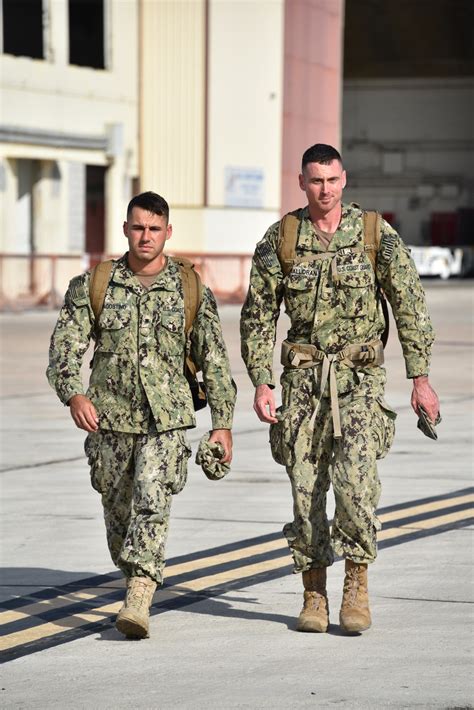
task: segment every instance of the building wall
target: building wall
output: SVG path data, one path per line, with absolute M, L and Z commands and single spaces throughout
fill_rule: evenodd
M 440 79 L 372 79 L 346 81 L 344 85 L 343 155 L 349 178 L 344 199 L 357 201 L 363 205 L 394 214 L 397 226 L 406 242 L 413 244 L 428 243 L 430 215 L 435 212 L 454 212 L 460 207 L 474 207 L 474 183 L 472 167 L 474 159 L 474 134 L 472 126 L 472 109 L 474 94 L 474 80 L 467 78 L 446 78 Z
M 305 204 L 305 197 L 298 187 L 298 175 L 304 150 L 315 143 L 327 143 L 339 149 L 341 141 L 341 110 L 342 64 L 344 16 L 344 0 L 287 0 L 285 4 L 284 73 L 283 138 L 281 194 L 281 211 L 285 213 Z
M 251 252 L 269 225 L 278 218 L 280 205 L 281 172 L 284 5 L 283 0 L 266 1 L 262 0 L 216 0 L 210 2 L 208 47 L 209 61 L 208 141 L 206 247 L 210 251 Z
M 70 65 L 68 49 L 68 3 L 57 0 L 44 0 L 45 59 L 5 54 L 0 56 L 1 91 L 0 132 L 0 252 L 70 253 L 83 254 L 85 239 L 85 165 L 107 165 L 106 194 L 106 250 L 113 253 L 124 248 L 121 227 L 125 208 L 131 192 L 131 181 L 138 173 L 137 138 L 138 129 L 137 0 L 105 1 L 105 35 L 106 69 Z M 29 174 L 30 191 L 24 186 Z
M 140 94 L 140 182 L 142 190 L 153 190 L 164 196 L 174 208 L 187 208 L 202 207 L 204 202 L 205 159 L 206 37 L 205 31 L 206 15 L 206 3 L 202 0 L 182 0 L 178 2 L 142 2 L 140 16 L 141 37 L 140 46 L 140 64 L 142 75 Z
M 221 251 L 246 253 L 253 250 L 257 240 L 279 214 L 281 149 L 283 46 L 283 0 L 191 0 L 178 2 L 146 2 L 141 4 L 142 48 L 141 65 L 143 73 L 141 85 L 141 189 L 156 189 L 169 201 L 174 231 L 170 249 L 199 252 Z
M 106 167 L 106 253 L 120 254 L 125 246 L 121 225 L 133 178 L 139 177 L 140 190 L 157 190 L 169 201 L 174 230 L 170 250 L 196 252 L 250 253 L 269 225 L 280 218 L 281 210 L 301 203 L 296 181 L 302 151 L 312 142 L 327 141 L 339 145 L 340 61 L 344 0 L 106 0 L 106 70 L 68 65 L 68 2 L 45 0 L 46 59 L 42 60 L 5 55 L 0 58 L 2 106 L 0 129 L 0 224 L 3 228 L 0 252 L 68 253 L 80 258 L 84 248 L 85 215 L 82 209 L 87 191 L 87 165 Z M 15 226 L 11 227 L 11 213 L 20 215 Z M 30 190 L 19 196 L 28 178 Z
M 262 172 L 263 184 L 261 208 L 279 210 L 280 186 L 283 57 L 282 55 L 284 2 L 278 0 L 271 2 L 260 0 L 249 2 L 219 0 L 210 4 L 209 71 L 209 171 L 208 204 L 213 207 L 224 207 L 229 200 L 226 182 L 226 168 L 256 169 Z

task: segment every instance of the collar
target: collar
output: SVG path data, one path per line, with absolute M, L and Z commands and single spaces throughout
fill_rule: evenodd
M 143 295 L 143 288 L 128 265 L 128 251 L 123 256 L 118 259 L 112 276 L 111 281 L 124 287 L 131 290 L 138 295 Z M 149 291 L 157 289 L 171 291 L 175 291 L 177 287 L 176 284 L 177 275 L 179 278 L 179 268 L 172 259 L 167 258 L 167 263 L 163 269 L 158 275 L 155 281 L 152 285 Z
M 359 244 L 363 235 L 363 224 L 361 218 L 362 214 L 360 209 L 343 203 L 340 223 L 329 245 L 328 252 L 335 252 L 342 248 L 352 246 Z M 326 251 L 320 241 L 309 216 L 309 208 L 306 206 L 300 210 L 300 226 L 298 242 L 298 247 L 316 252 L 322 252 Z

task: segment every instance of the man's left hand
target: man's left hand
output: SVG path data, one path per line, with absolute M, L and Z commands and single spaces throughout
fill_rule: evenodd
M 209 442 L 215 442 L 219 443 L 223 446 L 225 453 L 224 457 L 220 461 L 220 463 L 230 463 L 232 459 L 232 448 L 233 444 L 231 431 L 227 429 L 216 429 L 211 432 L 209 439 Z
M 439 400 L 436 393 L 429 383 L 427 375 L 413 378 L 413 389 L 411 399 L 411 404 L 418 417 L 419 415 L 419 406 L 422 406 L 430 420 L 435 424 L 439 411 Z

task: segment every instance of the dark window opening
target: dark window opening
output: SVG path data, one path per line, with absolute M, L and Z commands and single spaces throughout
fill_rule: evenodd
M 69 60 L 70 64 L 101 69 L 105 69 L 104 44 L 104 0 L 69 0 Z
M 345 79 L 404 77 L 461 77 L 474 75 L 474 44 L 472 40 L 472 29 L 474 22 L 474 2 L 470 0 L 398 0 L 392 3 L 385 0 L 346 0 L 345 7 L 344 73 Z
M 91 255 L 91 266 L 98 262 L 104 251 L 105 243 L 105 176 L 106 168 L 101 166 L 96 166 L 86 165 L 86 235 L 85 252 Z
M 3 0 L 3 53 L 18 56 L 25 56 L 37 59 L 43 59 L 43 0 Z

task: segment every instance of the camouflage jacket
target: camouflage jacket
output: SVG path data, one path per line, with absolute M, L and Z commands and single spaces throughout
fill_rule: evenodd
M 377 256 L 376 274 L 363 247 L 364 243 L 362 210 L 353 206 L 343 205 L 341 222 L 328 248 L 335 255 L 333 260 L 305 261 L 303 257 L 324 251 L 310 220 L 307 206 L 299 212 L 300 223 L 296 256 L 303 259 L 294 265 L 290 273 L 284 278 L 278 257 L 279 222 L 272 225 L 257 246 L 252 264 L 248 294 L 242 310 L 241 323 L 242 356 L 253 384 L 274 384 L 272 362 L 280 305 L 283 300 L 291 323 L 287 338 L 294 343 L 309 343 L 328 354 L 336 353 L 347 345 L 368 342 L 380 336 L 384 329 L 384 320 L 377 295 L 377 282 L 383 289 L 391 305 L 404 355 L 407 378 L 428 373 L 431 347 L 434 337 L 422 286 L 409 251 L 399 236 L 388 223 L 382 220 L 380 249 Z M 342 363 L 337 363 L 336 370 L 339 392 L 350 391 L 357 381 L 357 374 Z
M 62 402 L 66 404 L 73 395 L 84 393 L 80 370 L 82 360 L 92 337 L 96 342 L 89 387 L 86 393 L 98 411 L 101 429 L 142 434 L 147 431 L 151 412 L 158 431 L 195 426 L 195 415 L 189 387 L 183 372 L 186 347 L 183 292 L 179 267 L 171 259 L 147 292 L 128 267 L 126 255 L 116 262 L 106 294 L 102 311 L 96 328 L 89 298 L 89 272 L 76 277 L 71 281 L 51 339 L 47 377 Z M 203 298 L 192 328 L 190 339 L 191 353 L 196 365 L 203 371 L 214 428 L 231 428 L 235 401 L 235 391 L 214 297 L 209 288 L 203 286 Z

